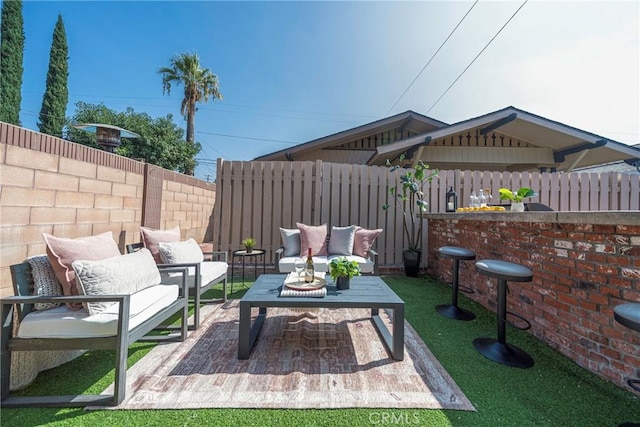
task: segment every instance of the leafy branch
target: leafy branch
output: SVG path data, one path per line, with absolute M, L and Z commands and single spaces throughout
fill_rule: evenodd
M 389 193 L 396 201 L 394 205 L 386 204 L 382 206 L 385 211 L 392 207 L 399 209 L 402 213 L 403 217 L 403 225 L 404 233 L 408 243 L 408 250 L 416 252 L 421 251 L 421 239 L 423 227 L 423 219 L 421 213 L 428 211 L 428 203 L 425 197 L 425 185 L 431 182 L 438 172 L 437 170 L 431 170 L 421 159 L 415 167 L 407 169 L 400 177 L 400 189 L 398 185 L 389 188 Z M 391 169 L 391 173 L 402 167 L 400 166 L 405 158 L 404 153 L 399 159 L 400 165 L 392 165 L 387 159 L 387 164 Z

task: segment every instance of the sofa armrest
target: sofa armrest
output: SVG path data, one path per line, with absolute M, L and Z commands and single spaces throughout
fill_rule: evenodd
M 279 263 L 279 262 L 284 256 L 284 246 L 281 246 L 276 250 L 274 254 L 275 256 L 275 267 L 277 271 Z
M 371 249 L 369 251 L 369 259 L 372 261 L 374 270 L 373 269 L 373 274 L 377 276 L 379 275 L 378 260 L 378 254 L 375 250 Z
M 157 264 L 157 267 L 160 271 L 165 272 L 170 272 L 176 270 L 186 270 L 191 267 L 197 267 L 201 264 L 199 263 L 178 263 L 174 264 Z
M 201 263 L 178 263 L 176 264 L 157 264 L 158 270 L 162 273 L 169 273 L 176 272 L 181 273 L 182 277 L 182 282 L 181 291 L 180 295 L 188 296 L 189 283 L 187 279 L 189 276 L 188 269 L 192 267 L 195 269 L 195 273 L 194 278 L 196 282 L 196 289 L 199 289 L 201 285 Z
M 67 296 L 9 296 L 0 300 L 1 314 L 2 341 L 1 346 L 4 353 L 9 347 L 9 340 L 21 340 L 18 338 L 13 338 L 14 328 L 14 308 L 20 313 L 22 304 L 46 303 L 59 303 L 63 304 L 68 303 L 95 302 L 113 302 L 118 303 L 118 337 L 123 336 L 124 332 L 128 330 L 130 309 L 130 295 L 126 294 L 118 294 L 116 295 L 89 295 Z M 19 314 L 18 325 L 22 320 L 22 315 Z M 5 383 L 5 387 L 8 387 L 8 383 Z M 21 348 L 15 348 L 17 351 Z
M 209 256 L 211 257 L 210 261 L 216 261 L 227 262 L 228 264 L 228 255 L 226 251 L 212 251 L 208 252 L 202 252 L 205 257 Z
M 23 304 L 46 303 L 59 303 L 96 302 L 123 302 L 126 296 L 127 299 L 130 295 L 126 294 L 114 294 L 112 295 L 86 295 L 64 296 L 13 296 L 5 297 L 0 300 L 0 303 L 4 305 L 9 304 Z
M 104 294 L 102 295 L 85 295 L 63 296 L 10 296 L 0 299 L 0 304 L 5 305 L 25 304 L 46 303 L 59 303 L 63 304 L 67 303 L 98 302 L 116 302 L 129 304 L 130 294 Z M 177 265 L 171 265 L 170 270 L 177 272 L 182 273 L 183 283 L 183 290 L 187 288 L 187 283 L 186 278 L 188 274 L 188 269 Z

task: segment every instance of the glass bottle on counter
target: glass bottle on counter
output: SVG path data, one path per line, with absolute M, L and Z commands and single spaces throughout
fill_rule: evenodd
M 489 206 L 493 205 L 492 204 L 492 199 L 491 188 L 485 188 L 484 190 L 486 198 L 487 204 Z
M 478 207 L 478 198 L 476 195 L 475 191 L 472 191 L 471 195 L 470 196 L 470 202 L 469 207 L 472 208 Z
M 479 190 L 478 203 L 479 207 L 486 207 L 487 205 L 487 199 L 484 193 L 484 190 L 482 189 Z

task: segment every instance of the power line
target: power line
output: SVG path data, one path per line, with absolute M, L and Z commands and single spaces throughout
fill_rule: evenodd
M 485 50 L 502 31 L 511 21 L 516 15 L 524 6 L 529 0 L 525 0 L 522 4 L 498 31 L 469 64 L 451 84 L 444 92 L 431 106 L 424 114 L 428 114 L 439 102 L 457 82 L 462 76 L 471 66 Z
M 224 154 L 220 151 L 215 148 L 209 142 L 203 143 L 205 142 L 201 142 L 201 148 L 203 152 L 206 151 L 208 155 L 209 149 L 210 149 L 214 151 L 220 155 L 222 157 L 224 157 Z M 211 157 L 213 158 L 214 156 L 207 155 L 209 156 L 207 157 Z M 200 132 L 195 132 L 198 133 Z
M 476 0 L 473 4 L 461 19 L 452 31 L 424 66 L 405 90 L 395 102 L 389 109 L 385 115 L 387 117 L 413 85 L 439 52 L 451 37 L 468 15 L 478 2 L 480 0 Z
M 76 94 L 70 93 L 69 98 L 83 99 L 88 98 L 123 100 L 116 104 L 131 106 L 128 102 L 133 99 L 160 100 L 167 101 L 157 104 L 146 104 L 135 103 L 136 107 L 158 108 L 169 107 L 175 104 L 175 100 L 165 97 L 121 96 L 111 95 Z M 280 111 L 290 113 L 307 114 L 316 115 L 335 116 L 349 118 L 363 118 L 368 119 L 375 118 L 375 116 L 367 115 L 327 112 L 311 111 L 278 108 L 274 107 L 266 107 L 241 104 L 236 104 L 224 102 L 212 104 L 223 109 L 230 107 L 244 108 L 271 111 Z M 202 109 L 215 110 L 215 108 L 210 109 L 208 104 L 203 104 L 198 105 L 198 109 Z M 221 111 L 229 113 L 256 114 L 240 111 Z M 325 121 L 344 122 L 344 120 L 318 120 L 321 121 Z M 37 94 L 35 91 L 24 91 L 24 93 L 30 93 Z M 288 117 L 296 119 L 305 119 L 297 117 Z M 280 117 L 288 118 L 286 116 L 275 116 Z M 313 118 L 314 121 L 319 119 Z
M 279 140 L 262 138 L 248 137 L 216 133 L 200 131 L 196 131 L 196 133 L 205 134 L 209 135 L 220 136 L 232 138 L 252 140 L 270 142 L 275 142 L 288 144 L 297 145 L 300 143 L 298 142 Z
M 286 143 L 284 144 L 298 145 L 299 142 L 288 141 L 272 139 L 249 137 L 235 135 L 223 134 L 201 131 L 196 131 L 196 133 L 209 135 L 226 137 L 231 138 L 253 140 L 269 142 Z M 223 153 L 211 146 L 206 143 L 201 143 L 202 149 L 205 150 L 210 148 L 214 151 L 223 156 Z M 21 113 L 32 116 L 39 116 L 34 112 L 30 112 L 33 110 L 22 110 Z M 49 116 L 53 117 L 52 115 L 46 114 Z

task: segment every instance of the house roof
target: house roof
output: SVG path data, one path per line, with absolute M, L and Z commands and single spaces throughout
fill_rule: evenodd
M 510 106 L 503 109 L 378 147 L 367 164 L 383 164 L 388 160 L 392 160 L 407 152 L 415 154 L 411 159 L 415 164 L 420 159 L 434 167 L 440 167 L 439 164 L 470 164 L 501 165 L 507 169 L 518 170 L 536 169 L 542 167 L 552 167 L 559 171 L 570 171 L 579 167 L 585 167 L 620 161 L 629 163 L 640 162 L 640 149 L 591 133 Z M 440 147 L 432 146 L 431 142 L 438 139 L 474 133 L 484 135 L 494 132 L 524 142 L 524 146 L 514 147 L 466 147 L 462 146 Z
M 640 162 L 626 161 L 619 161 L 615 162 L 592 166 L 583 167 L 581 168 L 575 169 L 575 171 L 580 172 L 592 172 L 596 173 L 605 172 L 632 173 L 640 173 Z M 640 150 L 640 143 L 631 146 Z
M 432 128 L 439 128 L 447 126 L 448 124 L 413 111 L 409 110 L 402 113 L 369 123 L 343 131 L 320 138 L 288 148 L 260 156 L 253 159 L 259 161 L 280 160 L 284 157 L 291 158 L 295 158 L 297 154 L 335 146 L 339 144 L 370 135 L 375 132 L 378 132 L 404 126 L 414 126 Z

